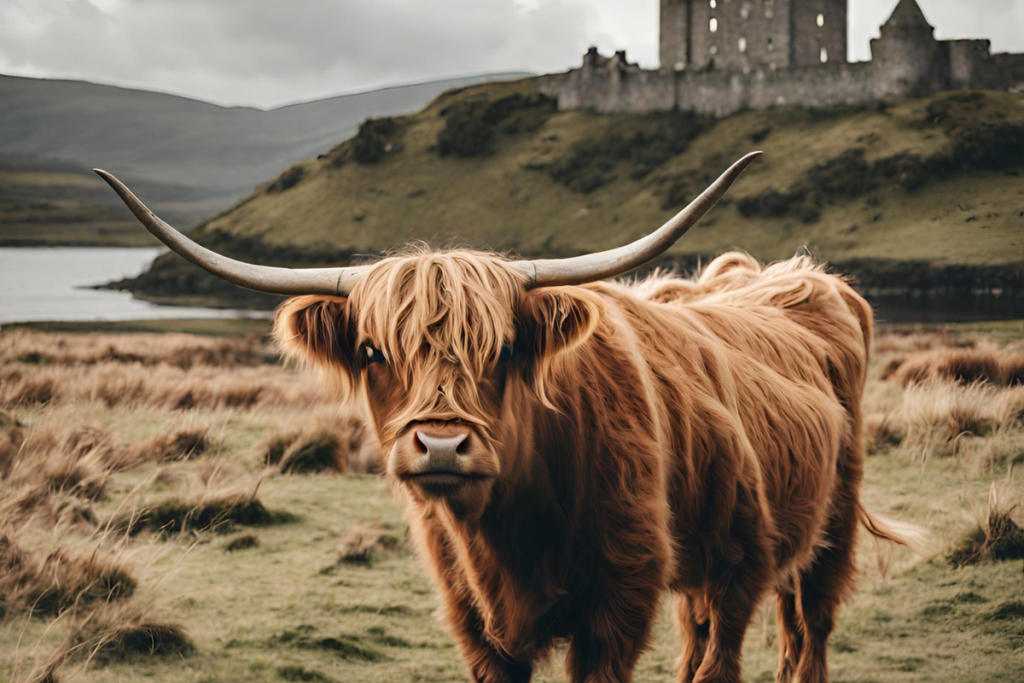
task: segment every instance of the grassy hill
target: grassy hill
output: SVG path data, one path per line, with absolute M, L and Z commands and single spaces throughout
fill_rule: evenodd
M 717 121 L 680 113 L 639 116 L 557 111 L 553 102 L 536 93 L 530 80 L 469 88 L 445 93 L 415 116 L 367 122 L 358 135 L 325 155 L 299 163 L 225 213 L 192 233 L 199 241 L 240 257 L 281 264 L 341 264 L 360 254 L 375 254 L 414 238 L 442 244 L 450 240 L 533 256 L 574 254 L 618 245 L 656 228 L 743 153 L 762 148 L 766 154 L 740 180 L 725 203 L 669 253 L 684 262 L 732 248 L 745 249 L 761 259 L 785 258 L 804 245 L 831 262 L 849 264 L 859 272 L 884 273 L 877 285 L 909 286 L 947 276 L 964 279 L 964 287 L 1020 284 L 1024 238 L 1024 96 L 984 92 L 949 93 L 873 106 L 810 111 L 792 107 L 745 112 Z M 228 292 L 171 255 L 135 285 L 143 294 Z
M 110 200 L 108 188 L 85 169 L 101 167 L 148 185 L 148 195 L 156 207 L 173 215 L 187 228 L 223 209 L 287 165 L 322 152 L 355 133 L 360 122 L 369 117 L 413 112 L 447 89 L 523 75 L 499 74 L 443 80 L 320 100 L 266 111 L 242 107 L 226 107 L 170 95 L 80 82 L 19 78 L 0 75 L 0 244 L 75 243 L 79 244 L 150 243 L 148 237 L 126 234 L 130 214 Z

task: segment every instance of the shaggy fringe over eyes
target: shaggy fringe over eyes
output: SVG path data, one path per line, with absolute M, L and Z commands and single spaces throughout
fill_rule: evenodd
M 395 418 L 394 422 L 406 421 L 422 411 L 447 409 L 483 427 L 485 416 L 475 384 L 488 380 L 501 354 L 503 346 L 514 341 L 516 313 L 523 290 L 522 276 L 499 257 L 464 251 L 434 252 L 420 251 L 389 258 L 374 266 L 359 282 L 351 296 L 352 307 L 358 314 L 358 339 L 372 344 L 384 354 L 392 372 L 410 398 L 407 410 Z

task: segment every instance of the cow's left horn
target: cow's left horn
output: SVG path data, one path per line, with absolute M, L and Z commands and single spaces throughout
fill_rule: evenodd
M 672 219 L 656 231 L 628 245 L 602 252 L 555 260 L 539 260 L 516 262 L 527 277 L 527 287 L 581 284 L 622 275 L 645 265 L 666 251 L 709 211 L 725 194 L 742 172 L 763 153 L 755 151 L 736 162 L 702 194 Z
M 344 268 L 294 269 L 253 265 L 225 257 L 201 246 L 159 218 L 134 195 L 127 187 L 111 174 L 98 169 L 93 170 L 109 184 L 143 225 L 156 237 L 173 251 L 198 266 L 219 277 L 245 288 L 268 293 L 286 295 L 320 294 L 344 296 L 349 294 L 361 275 L 366 269 L 360 267 Z

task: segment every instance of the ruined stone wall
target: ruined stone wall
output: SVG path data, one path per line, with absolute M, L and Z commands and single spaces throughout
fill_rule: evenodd
M 847 50 L 847 0 L 794 0 L 791 16 L 791 66 L 796 67 L 812 67 L 823 63 L 846 62 Z
M 677 107 L 682 110 L 690 110 L 714 116 L 725 116 L 747 108 L 756 109 L 787 105 L 819 107 L 847 104 L 865 104 L 879 99 L 875 90 L 875 75 L 870 63 L 835 64 L 810 68 L 792 69 L 785 72 L 760 69 L 749 74 L 712 72 L 682 75 L 677 86 Z
M 603 113 L 646 113 L 676 108 L 714 116 L 726 116 L 746 108 L 756 109 L 785 105 L 820 107 L 841 104 L 863 104 L 879 99 L 875 86 L 877 80 L 870 63 L 837 64 L 784 71 L 759 68 L 746 74 L 740 72 L 704 71 L 643 70 L 631 65 L 624 67 L 604 66 L 574 70 L 567 73 L 540 77 L 536 81 L 541 92 L 558 99 L 560 110 L 588 109 Z
M 949 66 L 949 85 L 952 89 L 997 88 L 1002 85 L 1002 78 L 990 52 L 990 40 L 957 40 L 955 41 L 943 41 L 942 45 L 948 54 Z
M 574 70 L 567 73 L 539 77 L 536 81 L 540 92 L 558 99 L 559 110 L 589 109 L 602 113 L 644 113 L 674 109 L 675 98 L 676 74 L 673 70 L 643 70 L 634 65 L 622 66 L 607 66 Z
M 689 56 L 690 10 L 691 0 L 661 0 L 660 9 L 660 63 L 662 68 L 672 70 L 683 68 L 689 63 Z
M 1017 92 L 1024 92 L 1024 54 L 1017 54 L 1001 53 L 993 56 L 993 62 L 1003 84 L 1001 88 Z

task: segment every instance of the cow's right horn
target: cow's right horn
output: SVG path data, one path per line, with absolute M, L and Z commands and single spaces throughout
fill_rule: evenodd
M 755 152 L 742 158 L 734 164 L 692 203 L 659 229 L 628 245 L 602 252 L 561 259 L 523 261 L 515 263 L 526 275 L 528 287 L 581 284 L 619 276 L 641 267 L 665 252 L 710 210 L 725 194 L 742 172 L 763 153 Z
M 102 170 L 94 169 L 97 174 L 107 182 L 122 199 L 140 222 L 156 237 L 173 251 L 198 266 L 219 277 L 245 288 L 266 293 L 289 295 L 321 294 L 342 296 L 348 295 L 366 268 L 362 267 L 302 269 L 294 269 L 254 265 L 225 257 L 201 246 L 159 218 L 147 207 L 122 183 L 112 175 Z

